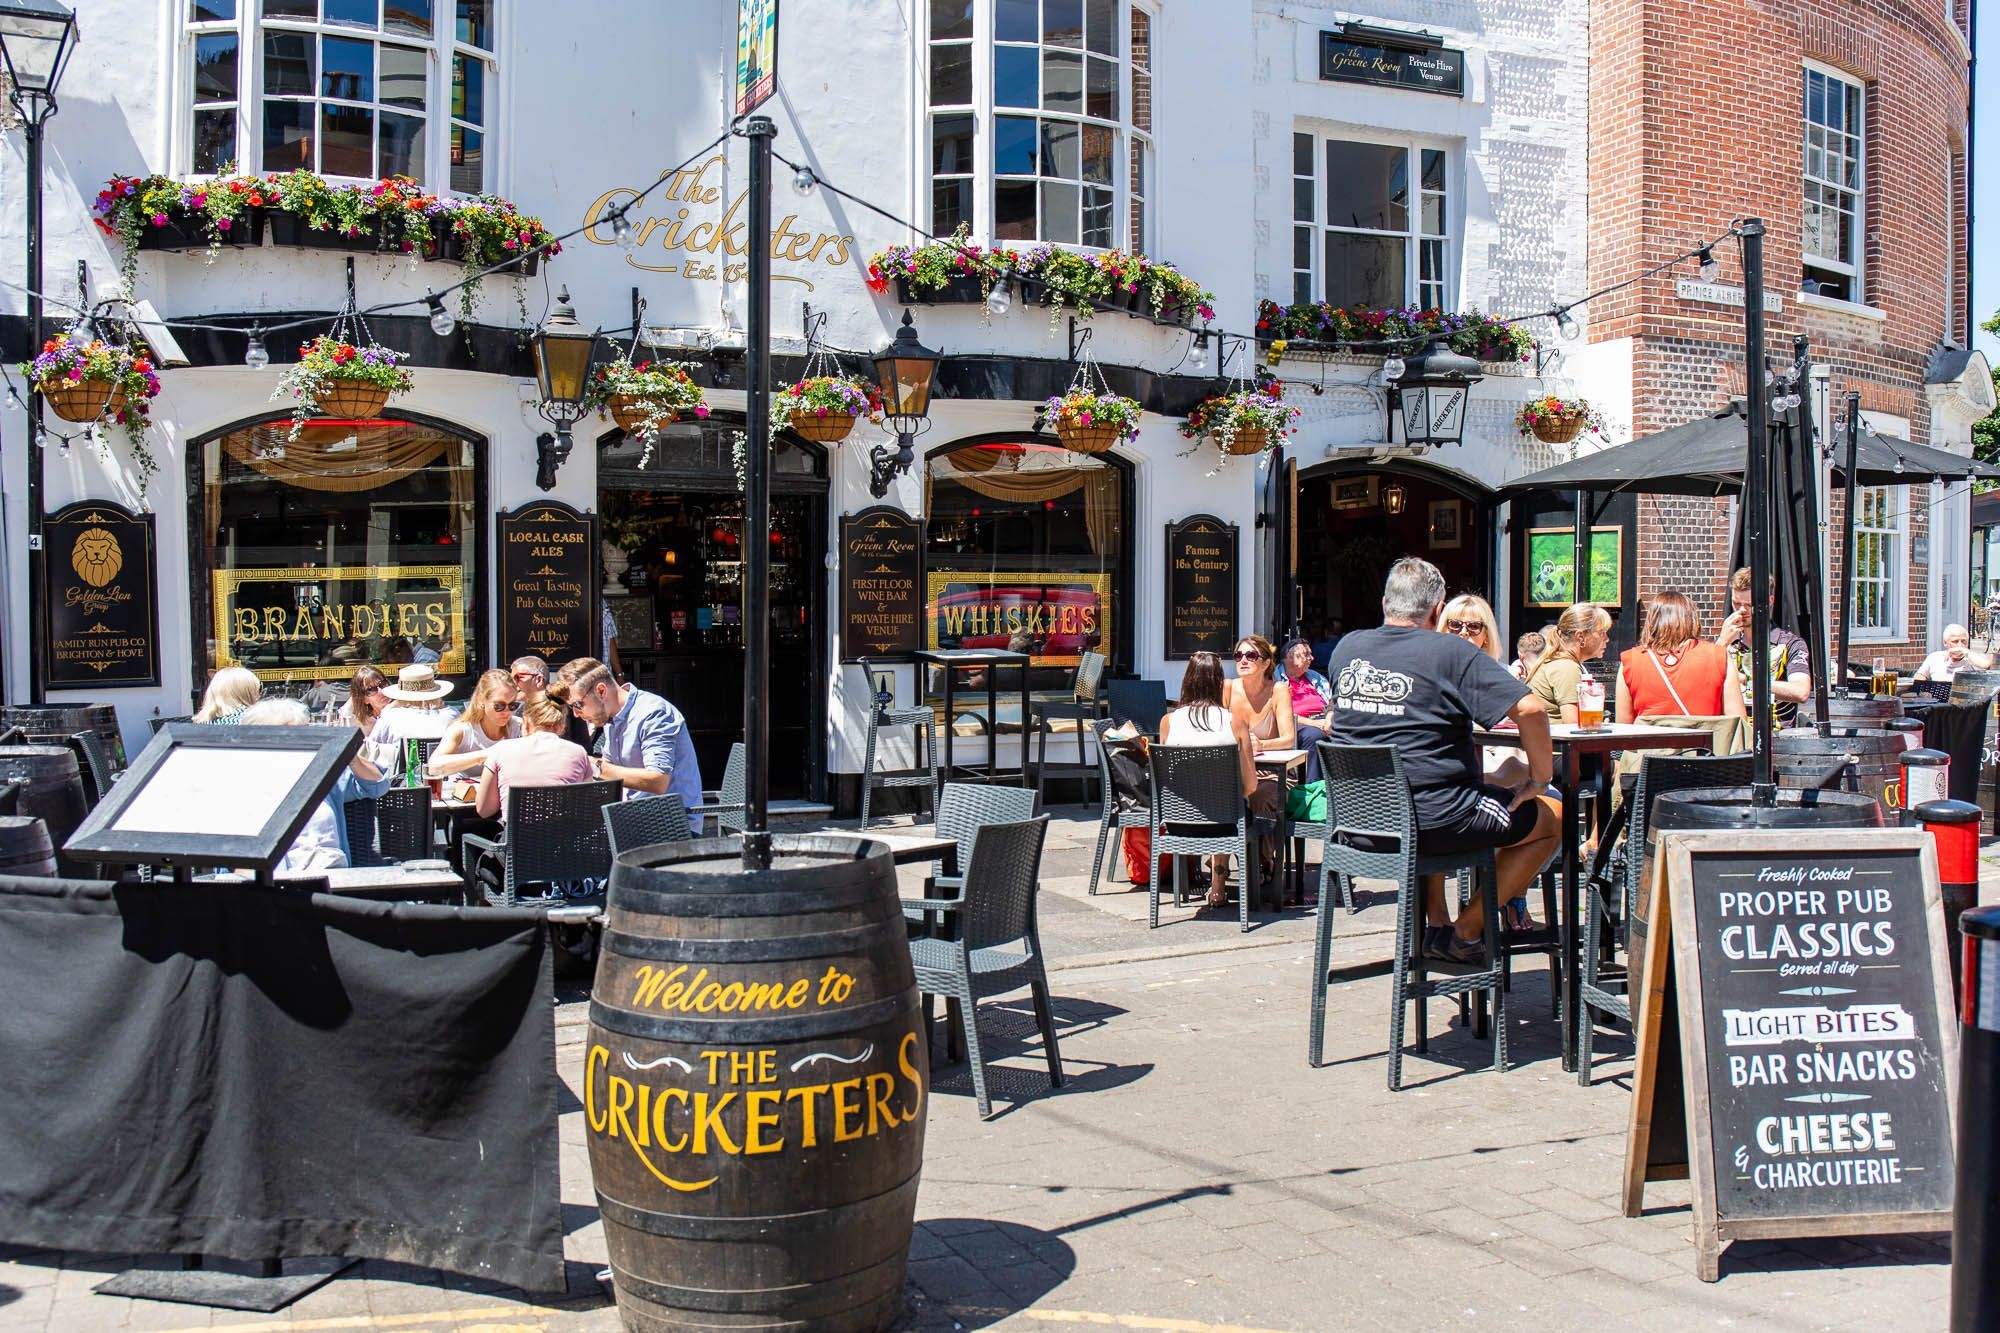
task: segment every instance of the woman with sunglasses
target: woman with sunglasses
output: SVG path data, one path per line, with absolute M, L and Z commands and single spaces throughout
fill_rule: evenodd
M 1440 624 L 1443 631 L 1464 637 L 1496 661 L 1505 663 L 1496 617 L 1490 605 L 1484 598 L 1474 594 L 1461 593 L 1445 605 Z
M 384 692 L 389 679 L 374 665 L 363 665 L 355 671 L 348 687 L 348 698 L 335 714 L 337 723 L 356 726 L 365 737 L 371 732 L 390 701 Z
M 429 762 L 428 770 L 431 776 L 448 776 L 480 769 L 485 763 L 485 752 L 500 741 L 521 736 L 521 726 L 516 714 L 521 697 L 509 672 L 494 669 L 482 673 L 463 713 L 445 731 Z
M 1250 735 L 1253 751 L 1297 748 L 1296 722 L 1289 687 L 1281 688 L 1276 679 L 1276 651 L 1271 642 L 1254 633 L 1240 639 L 1235 652 L 1236 677 L 1226 683 L 1225 702 L 1233 717 L 1242 722 Z

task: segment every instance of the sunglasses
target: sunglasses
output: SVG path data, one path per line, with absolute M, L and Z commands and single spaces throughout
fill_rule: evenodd
M 1260 652 L 1253 650 L 1240 650 L 1235 655 L 1235 660 L 1241 661 L 1248 660 L 1253 661 L 1262 660 L 1263 656 Z
M 1458 634 L 1483 634 L 1485 630 L 1483 623 L 1476 621 L 1446 620 L 1444 626 L 1447 632 Z
M 546 679 L 543 675 L 529 672 L 517 672 L 512 674 L 512 679 L 518 682 L 540 682 Z
M 387 686 L 384 684 L 380 684 L 369 687 L 365 693 L 369 695 L 381 694 L 386 692 Z
M 506 712 L 514 711 L 520 707 L 519 701 L 500 702 L 496 701 L 489 706 L 495 711 Z

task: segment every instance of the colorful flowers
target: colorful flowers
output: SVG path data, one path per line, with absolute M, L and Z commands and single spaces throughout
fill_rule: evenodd
M 289 397 L 295 400 L 290 438 L 294 440 L 325 398 L 343 384 L 372 386 L 385 391 L 384 398 L 405 393 L 413 387 L 412 373 L 398 364 L 407 354 L 373 343 L 361 347 L 331 335 L 320 335 L 300 347 L 300 360 L 282 373 L 272 397 L 275 402 Z
M 1322 302 L 1283 306 L 1266 299 L 1259 304 L 1256 332 L 1260 341 L 1268 344 L 1267 359 L 1274 364 L 1290 341 L 1324 344 L 1361 343 L 1356 352 L 1382 351 L 1398 341 L 1414 342 L 1432 336 L 1442 336 L 1454 350 L 1482 361 L 1507 362 L 1528 360 L 1536 342 L 1523 328 L 1474 311 L 1458 312 L 1412 306 L 1374 309 L 1340 308 Z
M 1204 398 L 1190 413 L 1180 430 L 1186 439 L 1210 439 L 1226 454 L 1251 454 L 1276 447 L 1287 434 L 1294 433 L 1299 410 L 1282 402 L 1283 381 L 1272 379 L 1252 387 Z
M 45 342 L 39 355 L 19 368 L 62 419 L 74 421 L 110 420 L 123 429 L 135 462 L 141 470 L 141 489 L 157 469 L 145 442 L 150 400 L 159 394 L 162 383 L 149 357 L 130 348 L 96 340 L 81 342 L 56 337 Z
M 1095 310 L 1125 305 L 1160 319 L 1185 323 L 1213 318 L 1213 296 L 1170 264 L 1114 249 L 1096 254 L 1067 250 L 1045 242 L 1020 251 L 1004 246 L 985 248 L 969 242 L 969 229 L 962 224 L 953 237 L 914 246 L 892 246 L 870 257 L 866 282 L 872 291 L 885 292 L 892 280 L 902 280 L 915 295 L 940 292 L 957 279 L 976 281 L 983 300 L 996 284 L 1009 279 L 1021 281 L 1024 295 L 1040 294 L 1045 303 L 1089 317 Z
M 882 416 L 878 387 L 856 375 L 824 375 L 805 378 L 779 390 L 775 405 L 780 413 L 788 413 L 793 416 L 840 416 L 863 417 L 879 422 Z
M 1100 393 L 1084 387 L 1073 387 L 1064 394 L 1050 397 L 1040 408 L 1040 425 L 1054 430 L 1065 446 L 1079 452 L 1103 452 L 1122 441 L 1136 439 L 1142 408 L 1136 400 L 1108 392 Z
M 1608 427 L 1608 422 L 1601 411 L 1582 398 L 1566 399 L 1553 393 L 1525 402 L 1516 414 L 1516 424 L 1520 434 L 1533 436 L 1549 443 L 1566 443 L 1585 429 L 1602 434 Z
M 635 364 L 622 357 L 600 367 L 590 378 L 584 401 L 586 408 L 609 414 L 623 430 L 646 441 L 640 464 L 643 468 L 650 459 L 653 441 L 686 410 L 701 419 L 710 414 L 701 389 L 689 375 L 687 363 L 644 361 Z

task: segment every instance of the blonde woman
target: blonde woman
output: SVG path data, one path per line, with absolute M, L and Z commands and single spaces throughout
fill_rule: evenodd
M 461 716 L 447 727 L 427 766 L 429 776 L 447 776 L 479 770 L 485 763 L 487 750 L 500 741 L 521 736 L 521 725 L 517 714 L 521 697 L 509 672 L 492 668 L 481 675 Z
M 1603 656 L 1612 618 L 1597 605 L 1585 602 L 1571 605 L 1559 618 L 1540 659 L 1530 671 L 1527 682 L 1530 689 L 1544 704 L 1551 720 L 1575 726 L 1578 720 L 1577 695 L 1586 662 Z
M 1504 664 L 1500 636 L 1495 615 L 1489 603 L 1478 595 L 1466 593 L 1455 596 L 1443 609 L 1440 626 L 1444 631 L 1466 638 L 1487 655 Z
M 219 671 L 212 676 L 205 691 L 201 707 L 192 717 L 191 721 L 214 724 L 237 724 L 241 722 L 243 713 L 261 699 L 261 682 L 253 672 L 244 667 L 232 666 Z

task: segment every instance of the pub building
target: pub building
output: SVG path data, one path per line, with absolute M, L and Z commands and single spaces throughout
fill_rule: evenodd
M 173 328 L 148 334 L 163 389 L 150 405 L 150 480 L 117 429 L 98 447 L 65 422 L 41 453 L 46 512 L 88 501 L 151 514 L 157 574 L 152 676 L 48 677 L 49 700 L 116 704 L 129 749 L 155 716 L 187 714 L 214 670 L 238 662 L 276 685 L 345 680 L 359 662 L 434 661 L 464 699 L 476 674 L 524 651 L 601 654 L 599 612 L 610 609 L 624 671 L 686 712 L 711 784 L 742 729 L 742 555 L 757 540 L 771 553 L 773 794 L 855 806 L 871 688 L 858 659 L 882 659 L 903 702 L 936 688 L 907 657 L 911 647 L 1031 644 L 1036 689 L 1064 689 L 1083 650 L 1106 653 L 1112 675 L 1178 681 L 1187 652 L 1328 620 L 1371 624 L 1388 562 L 1415 552 L 1495 602 L 1510 633 L 1549 619 L 1523 571 L 1536 545 L 1567 551 L 1568 496 L 1504 503 L 1497 488 L 1564 455 L 1516 431 L 1519 404 L 1548 391 L 1603 399 L 1615 422 L 1631 395 L 1589 342 L 1564 343 L 1544 319 L 1479 367 L 1456 436 L 1410 445 L 1380 348 L 1275 334 L 1272 309 L 1532 313 L 1586 290 L 1586 5 L 1474 5 L 1463 29 L 1301 11 L 1264 0 L 900 0 L 894 20 L 849 0 L 784 0 L 773 116 L 783 157 L 772 205 L 773 387 L 806 373 L 809 348 L 865 375 L 904 322 L 939 356 L 928 412 L 901 468 L 895 435 L 864 420 L 837 444 L 776 432 L 771 530 L 745 532 L 738 453 L 745 398 L 745 149 L 725 138 L 736 5 L 630 6 L 591 40 L 560 39 L 534 7 L 493 0 L 98 0 L 84 17 L 69 84 L 119 89 L 115 103 L 67 106 L 48 123 L 43 272 L 53 301 L 117 291 L 125 245 L 93 222 L 93 199 L 115 176 L 315 173 L 337 188 L 400 174 L 445 200 L 495 194 L 569 239 L 531 275 L 488 275 L 465 314 L 449 288 L 473 268 L 280 221 L 216 247 L 153 236 L 131 257 L 133 296 Z M 816 183 L 821 180 L 928 230 L 1029 253 L 1145 254 L 1213 293 L 1212 321 L 1186 310 L 1072 309 L 1032 284 L 913 286 L 871 269 L 872 256 L 923 237 Z M 566 296 L 582 329 L 609 329 L 596 353 L 685 362 L 707 401 L 645 444 L 595 414 L 575 422 L 565 454 L 536 376 L 534 337 Z M 372 419 L 316 419 L 294 435 L 277 376 L 346 303 L 353 296 L 370 338 L 407 354 L 415 385 Z M 1232 459 L 1180 429 L 1201 398 L 1267 371 L 1281 377 L 1299 429 L 1274 452 Z M 1098 454 L 1070 453 L 1036 418 L 1087 362 L 1145 409 L 1137 438 Z M 6 697 L 28 693 L 28 563 L 6 550 Z M 23 410 L 0 400 L 7 531 L 27 531 Z M 1621 569 L 1620 635 L 1631 637 L 1636 544 L 1630 501 L 1596 518 Z M 21 294 L 1 286 L 0 329 L 11 362 L 28 353 Z M 24 251 L 24 217 L 0 213 L 0 255 Z

